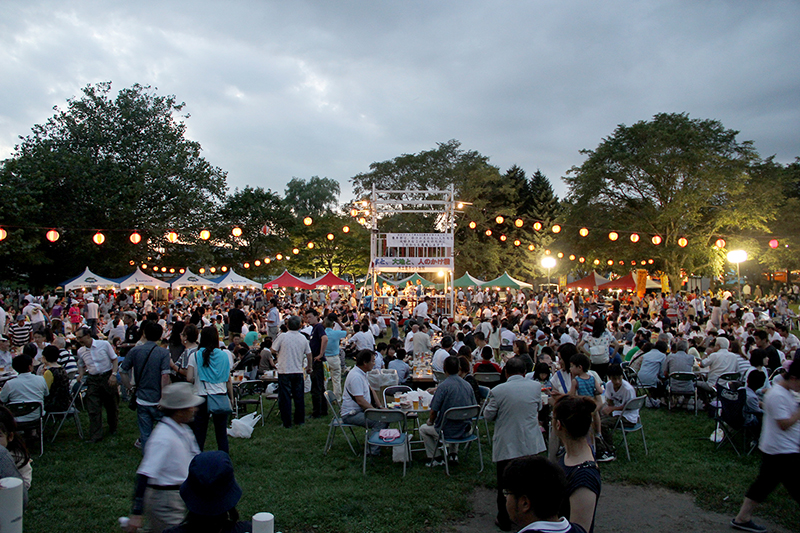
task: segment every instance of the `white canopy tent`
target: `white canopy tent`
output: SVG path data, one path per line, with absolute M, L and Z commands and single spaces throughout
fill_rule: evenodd
M 116 281 L 94 274 L 87 266 L 84 272 L 80 275 L 66 281 L 61 284 L 64 288 L 65 291 L 82 288 L 91 288 L 95 289 L 110 288 L 117 288 L 120 286 Z
M 139 287 L 152 287 L 169 289 L 169 283 L 157 279 L 143 272 L 137 267 L 136 271 L 127 277 L 121 278 L 118 281 L 120 289 L 125 289 Z
M 228 273 L 221 277 L 212 279 L 213 282 L 216 283 L 218 288 L 233 287 L 262 288 L 263 284 L 249 279 L 235 273 L 235 272 L 232 268 Z
M 217 284 L 213 281 L 200 276 L 192 272 L 190 269 L 186 268 L 183 274 L 169 281 L 170 286 L 174 289 L 185 287 L 197 287 L 216 288 Z

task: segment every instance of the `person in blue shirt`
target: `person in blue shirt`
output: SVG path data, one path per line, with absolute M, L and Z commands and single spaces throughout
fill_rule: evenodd
M 324 354 L 327 362 L 334 394 L 340 402 L 342 399 L 342 361 L 340 354 L 341 341 L 347 336 L 347 332 L 336 314 L 332 313 L 325 317 L 323 324 L 328 341 Z M 338 323 L 339 329 L 333 329 Z

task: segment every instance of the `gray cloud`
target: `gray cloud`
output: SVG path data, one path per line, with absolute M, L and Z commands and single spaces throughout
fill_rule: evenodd
M 593 148 L 619 124 L 645 120 L 659 112 L 688 112 L 696 118 L 715 118 L 754 141 L 759 152 L 788 162 L 800 153 L 798 136 L 800 70 L 793 54 L 800 32 L 800 6 L 793 2 L 494 2 L 466 1 L 422 2 L 266 2 L 262 1 L 172 3 L 147 1 L 109 6 L 110 2 L 5 2 L 0 31 L 0 158 L 10 155 L 18 135 L 24 135 L 87 84 L 111 79 L 116 90 L 137 83 L 148 84 L 187 103 L 189 135 L 201 143 L 208 161 L 228 171 L 230 187 L 258 185 L 281 191 L 291 177 L 327 176 L 342 181 L 344 196 L 348 194 L 347 178 L 367 170 L 370 163 L 425 149 L 452 138 L 486 155 L 503 170 L 516 163 L 531 172 L 540 167 L 561 195 L 565 191 L 559 177 L 581 160 L 579 149 Z

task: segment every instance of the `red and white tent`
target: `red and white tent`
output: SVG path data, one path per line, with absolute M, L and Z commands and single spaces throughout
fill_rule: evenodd
M 590 290 L 598 290 L 598 287 L 610 281 L 593 271 L 590 275 L 580 280 L 575 281 L 566 285 L 564 289 L 576 289 L 580 288 Z
M 313 281 L 312 284 L 315 288 L 324 287 L 348 287 L 351 289 L 355 288 L 353 284 L 342 279 L 333 274 L 332 271 L 328 271 L 325 275 L 318 279 Z
M 271 281 L 264 284 L 264 288 L 281 287 L 289 287 L 299 289 L 312 289 L 314 286 L 289 273 L 287 269 L 281 275 Z
M 632 272 L 622 277 L 599 286 L 599 289 L 611 289 L 632 290 L 636 290 L 637 284 Z

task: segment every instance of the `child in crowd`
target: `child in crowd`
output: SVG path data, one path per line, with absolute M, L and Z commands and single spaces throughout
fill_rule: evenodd
M 602 403 L 602 387 L 598 381 L 600 379 L 589 373 L 589 369 L 591 364 L 588 356 L 582 353 L 573 355 L 570 361 L 570 373 L 572 377 L 572 383 L 569 394 L 573 396 L 582 396 L 593 398 L 599 407 Z M 600 435 L 601 429 L 599 410 L 594 410 L 590 444 L 594 450 L 595 447 L 595 437 Z

